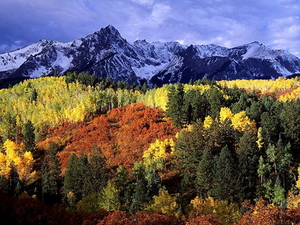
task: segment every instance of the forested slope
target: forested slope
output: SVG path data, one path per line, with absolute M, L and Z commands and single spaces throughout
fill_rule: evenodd
M 72 73 L 64 77 L 45 77 L 25 81 L 10 88 L 0 90 L 0 134 L 1 138 L 0 167 L 0 187 L 4 200 L 1 204 L 0 217 L 3 221 L 24 224 L 50 220 L 49 216 L 60 218 L 60 223 L 68 224 L 63 216 L 73 217 L 72 224 L 110 224 L 117 220 L 122 224 L 129 224 L 135 221 L 140 224 L 163 221 L 167 224 L 234 224 L 258 224 L 262 220 L 266 224 L 290 224 L 299 222 L 299 210 L 298 205 L 300 201 L 298 171 L 300 156 L 300 107 L 299 92 L 300 82 L 298 78 L 288 79 L 242 81 L 244 80 L 212 82 L 206 79 L 189 84 L 164 85 L 160 88 L 149 89 L 145 86 L 129 85 L 124 82 L 115 83 L 110 80 L 98 80 L 87 74 Z M 31 216 L 24 205 L 30 203 Z M 60 204 L 60 209 L 56 210 L 53 204 Z

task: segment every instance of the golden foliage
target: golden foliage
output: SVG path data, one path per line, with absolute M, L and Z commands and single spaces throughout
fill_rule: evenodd
M 158 139 L 153 143 L 150 146 L 143 154 L 143 161 L 145 166 L 148 167 L 154 164 L 156 164 L 157 169 L 162 169 L 162 165 L 163 166 L 160 162 L 164 162 L 168 157 L 174 153 L 175 149 L 175 144 L 172 138 L 168 138 L 162 141 L 158 140 Z
M 36 177 L 36 171 L 32 171 L 33 169 L 34 160 L 31 152 L 25 152 L 24 149 L 24 145 L 22 144 L 19 145 L 9 139 L 4 142 L 3 147 L 3 152 L 0 153 L 0 175 L 8 178 L 13 165 L 15 167 L 18 173 L 20 180 L 24 182 L 27 184 L 31 183 Z
M 215 200 L 213 197 L 209 197 L 204 200 L 201 200 L 198 196 L 194 199 L 190 201 L 194 209 L 198 215 L 215 215 L 217 219 L 221 221 L 223 225 L 230 225 L 236 222 L 240 219 L 239 207 L 237 204 L 233 203 L 229 203 L 226 201 Z
M 161 189 L 159 191 L 159 195 L 157 196 L 153 196 L 153 202 L 152 204 L 147 206 L 145 209 L 146 212 L 158 213 L 162 213 L 172 215 L 174 215 L 178 217 L 180 214 L 179 208 L 177 203 L 176 200 L 177 196 L 176 195 L 174 196 L 170 195 L 167 190 Z

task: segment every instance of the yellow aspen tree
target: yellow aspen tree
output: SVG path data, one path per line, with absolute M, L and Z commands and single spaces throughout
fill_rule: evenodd
M 172 138 L 168 139 L 167 139 L 160 141 L 161 140 L 157 140 L 153 143 L 150 146 L 143 154 L 143 161 L 145 166 L 148 167 L 154 164 L 155 164 L 156 169 L 162 169 L 163 165 L 163 163 L 168 157 L 174 153 L 175 149 L 175 144 Z
M 232 119 L 234 115 L 231 111 L 230 108 L 226 107 L 222 107 L 220 110 L 220 121 L 223 122 L 227 119 L 231 119 L 230 120 Z
M 213 123 L 213 121 L 212 117 L 208 115 L 209 116 L 205 117 L 203 124 L 203 127 L 207 129 L 209 129 L 210 128 L 212 123 Z
M 150 206 L 149 204 L 145 209 L 146 212 L 158 213 L 162 213 L 172 215 L 179 217 L 180 215 L 180 213 L 178 205 L 176 201 L 177 195 L 173 196 L 169 194 L 167 190 L 161 189 L 159 191 L 159 195 L 157 196 L 153 196 L 153 202 Z
M 197 196 L 195 199 L 191 200 L 191 204 L 193 208 L 197 213 L 197 214 L 202 215 L 202 214 L 207 215 L 211 214 L 216 216 L 216 218 L 222 222 L 222 224 L 226 225 L 230 225 L 235 223 L 239 221 L 240 215 L 239 211 L 239 207 L 237 204 L 233 203 L 229 203 L 226 201 L 216 200 L 212 197 L 209 197 L 203 200 L 202 200 Z
M 236 114 L 235 113 L 231 120 L 232 121 L 232 125 L 234 128 L 235 129 L 240 131 L 244 131 L 247 126 L 253 127 L 254 124 L 250 120 L 248 116 L 247 116 L 245 111 L 242 111 L 240 112 Z
M 260 150 L 263 146 L 264 145 L 262 133 L 262 127 L 259 127 L 257 133 L 258 140 L 256 142 L 258 146 L 258 147 Z
M 32 172 L 34 163 L 34 160 L 31 152 L 24 152 L 24 145 L 22 144 L 19 145 L 9 139 L 4 142 L 3 147 L 4 153 L 0 153 L 0 167 L 1 165 L 0 173 L 7 178 L 8 178 L 11 168 L 11 164 L 15 167 L 20 179 L 21 180 L 26 184 L 28 184 L 33 181 L 36 177 L 36 171 Z
M 289 209 L 296 208 L 300 206 L 300 194 L 295 194 L 291 189 L 288 193 L 287 200 L 287 208 Z

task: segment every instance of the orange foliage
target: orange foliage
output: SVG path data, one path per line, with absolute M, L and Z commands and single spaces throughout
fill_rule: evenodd
M 164 214 L 149 214 L 142 212 L 138 212 L 136 213 L 137 214 L 129 215 L 124 212 L 115 211 L 110 214 L 98 223 L 97 225 L 113 225 L 117 224 L 122 225 L 127 225 L 131 224 L 140 225 L 158 225 L 162 224 L 167 225 L 182 225 L 184 224 L 182 220 L 178 219 L 174 216 L 172 216 Z M 211 224 L 206 224 L 209 225 Z M 218 225 L 220 224 L 215 224 Z
M 134 162 L 142 160 L 143 152 L 149 148 L 150 144 L 155 142 L 156 139 L 163 140 L 174 136 L 179 129 L 173 127 L 171 121 L 164 121 L 164 112 L 159 108 L 150 108 L 141 103 L 137 103 L 121 107 L 110 110 L 106 115 L 102 115 L 95 118 L 87 124 L 79 123 L 69 124 L 67 123 L 54 129 L 51 135 L 45 140 L 39 144 L 39 148 L 46 149 L 50 140 L 66 147 L 58 154 L 64 170 L 69 156 L 72 152 L 79 156 L 82 153 L 89 154 L 96 146 L 99 147 L 107 160 L 107 164 L 111 168 L 122 165 L 131 170 Z
M 222 223 L 217 219 L 216 219 L 214 215 L 208 214 L 210 215 L 206 215 L 196 216 L 192 214 L 191 212 L 190 217 L 187 221 L 186 225 L 193 225 L 197 224 L 206 225 L 222 225 Z
M 287 225 L 298 224 L 300 217 L 300 208 L 294 208 L 290 210 L 286 210 L 278 206 L 276 206 L 272 204 L 268 204 L 268 202 L 262 199 L 261 199 L 253 206 L 249 206 L 247 203 L 243 205 L 250 208 L 242 217 L 240 221 L 240 225 L 254 225 L 258 224 L 265 225 L 279 225 L 283 224 Z

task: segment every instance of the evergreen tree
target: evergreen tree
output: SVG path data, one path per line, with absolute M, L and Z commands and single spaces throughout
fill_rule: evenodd
M 108 181 L 107 186 L 101 191 L 100 196 L 100 207 L 106 210 L 107 211 L 118 211 L 120 208 L 119 195 L 119 191 L 114 183 L 110 181 Z
M 291 144 L 291 152 L 295 158 L 299 159 L 300 157 L 300 151 L 299 153 L 300 145 L 300 99 L 298 99 L 288 102 L 287 102 L 283 105 L 283 109 L 281 115 L 280 114 L 281 123 L 284 129 L 284 134 L 285 136 Z
M 201 95 L 200 91 L 196 89 L 197 90 L 191 90 L 187 91 L 184 96 L 184 109 L 183 107 L 184 114 L 184 120 L 185 118 L 187 124 L 190 124 L 195 123 L 199 118 L 202 122 L 207 115 L 208 115 L 209 105 L 208 101 L 207 100 L 204 95 Z
M 261 115 L 263 112 L 263 107 L 261 102 L 259 101 L 253 101 L 251 105 L 246 110 L 247 114 L 251 120 L 255 120 L 256 124 L 260 124 L 260 119 Z
M 162 185 L 161 184 L 161 180 L 158 174 L 158 171 L 156 170 L 151 171 L 153 172 L 146 172 L 145 176 L 147 181 L 147 196 L 151 197 L 158 194 L 158 192 Z
M 33 153 L 35 146 L 35 129 L 31 121 L 29 120 L 24 124 L 23 131 L 23 139 L 25 147 L 25 151 L 28 151 Z
M 131 203 L 132 190 L 130 181 L 129 176 L 129 172 L 125 167 L 121 166 L 117 169 L 117 173 L 115 179 L 116 188 L 119 190 L 119 201 L 121 205 L 122 208 L 127 209 L 127 208 Z
M 176 153 L 178 168 L 182 173 L 182 188 L 185 189 L 190 189 L 190 188 L 194 189 L 195 185 L 195 181 L 198 165 L 201 159 L 202 154 L 206 144 L 204 137 L 203 130 L 203 126 L 201 121 L 199 121 L 192 126 L 191 130 L 182 130 L 179 134 L 178 139 L 176 143 Z
M 236 168 L 234 162 L 234 158 L 231 151 L 229 149 L 227 145 L 226 146 L 222 148 L 221 152 L 219 157 L 216 158 L 216 165 L 214 173 L 214 179 L 213 184 L 212 193 L 215 198 L 219 200 L 227 200 L 232 202 L 234 199 L 236 180 Z
M 234 113 L 238 113 L 242 111 L 246 110 L 247 106 L 247 101 L 249 97 L 246 92 L 247 91 L 243 91 L 240 96 L 239 101 L 233 104 L 232 111 Z
M 167 108 L 166 115 L 172 119 L 174 126 L 178 127 L 182 127 L 183 120 L 184 118 L 183 108 L 184 104 L 184 85 L 182 84 L 178 84 L 176 88 L 173 86 L 171 86 L 169 90 L 168 97 Z
M 7 180 L 4 176 L 0 175 L 0 191 L 6 193 L 9 191 L 9 185 L 8 178 Z
M 17 171 L 14 165 L 11 165 L 11 169 L 9 174 L 8 183 L 8 187 L 9 191 L 8 193 L 13 196 L 17 196 L 22 193 L 24 186 L 24 185 L 20 179 Z
M 141 210 L 143 204 L 149 201 L 149 199 L 147 195 L 147 182 L 145 178 L 145 174 L 144 169 L 141 163 L 135 163 L 134 166 L 133 170 L 135 177 L 135 183 L 134 192 L 132 198 L 132 202 L 130 208 L 130 213 L 134 213 Z
M 199 163 L 197 173 L 196 181 L 196 185 L 197 191 L 200 197 L 203 199 L 208 197 L 208 192 L 212 189 L 214 166 L 214 157 L 210 149 L 206 148 L 203 153 L 202 159 Z
M 86 172 L 84 180 L 83 189 L 83 195 L 86 196 L 93 193 L 98 193 L 106 186 L 107 182 L 107 178 L 108 172 L 107 168 L 106 161 L 101 151 L 98 147 L 95 147 L 89 158 L 89 162 L 86 168 Z M 86 162 L 83 163 L 86 164 Z
M 37 101 L 38 93 L 36 89 L 34 88 L 33 87 L 30 99 L 32 103 L 33 102 Z
M 219 117 L 219 113 L 222 106 L 224 106 L 225 105 L 221 102 L 224 102 L 224 99 L 221 92 L 219 91 L 217 87 L 213 86 L 212 86 L 206 93 L 208 101 L 210 105 L 210 111 L 209 115 L 214 119 L 218 117 Z
M 256 182 L 257 178 L 257 174 L 259 154 L 259 150 L 256 142 L 257 138 L 253 130 L 249 127 L 245 131 L 239 142 L 237 151 L 238 153 L 239 164 L 238 168 L 237 197 L 240 203 L 247 199 L 254 199 L 255 197 L 257 183 Z
M 71 154 L 68 160 L 68 161 L 65 174 L 64 185 L 64 194 L 66 195 L 71 192 L 74 193 L 75 201 L 77 201 L 81 200 L 84 194 L 84 188 L 83 190 L 84 185 L 84 181 L 86 178 L 88 165 L 88 161 L 86 155 L 82 155 L 78 158 L 75 154 Z
M 60 163 L 56 154 L 58 151 L 58 145 L 52 142 L 49 147 L 47 151 L 47 155 L 45 156 L 44 161 L 42 167 L 42 193 L 45 201 L 51 201 L 53 204 L 57 199 L 58 194 L 59 196 L 59 188 L 61 180 L 60 174 L 61 172 L 60 167 L 61 167 Z
M 74 175 L 76 175 L 76 171 L 78 159 L 76 155 L 73 153 L 69 156 L 68 161 L 68 162 L 66 166 L 66 170 L 64 180 L 64 187 L 63 185 L 64 194 L 66 195 L 70 192 L 74 192 L 74 185 L 76 185 L 77 181 L 78 178 Z

